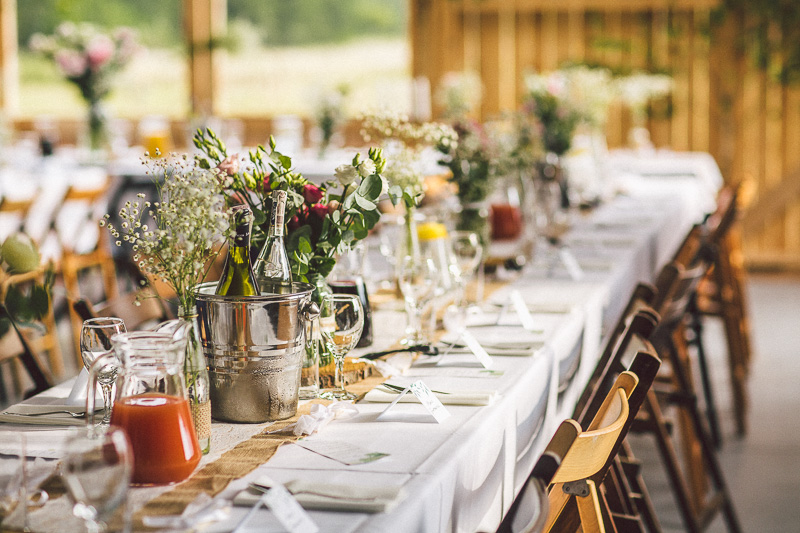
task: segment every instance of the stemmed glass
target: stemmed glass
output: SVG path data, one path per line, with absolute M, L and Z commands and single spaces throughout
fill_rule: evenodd
M 345 390 L 345 380 L 343 368 L 345 355 L 356 346 L 360 338 L 364 324 L 364 309 L 358 295 L 336 293 L 323 297 L 319 318 L 321 334 L 334 358 L 335 364 L 335 382 L 339 382 L 339 388 L 323 392 L 320 396 L 324 398 L 342 400 L 353 399 L 357 396 Z
M 87 370 L 98 357 L 112 351 L 111 338 L 116 334 L 126 332 L 125 324 L 122 319 L 114 317 L 99 317 L 85 320 L 82 327 L 80 345 L 82 361 Z M 107 426 L 110 421 L 112 388 L 119 371 L 119 365 L 108 365 L 99 373 L 99 379 L 103 395 L 103 406 L 104 410 L 102 424 Z
M 440 273 L 432 259 L 424 257 L 405 256 L 401 260 L 398 270 L 398 279 L 400 288 L 405 300 L 407 319 L 406 337 L 400 342 L 409 346 L 426 343 L 426 338 L 422 330 L 422 315 L 425 307 L 435 299 L 440 293 L 439 279 Z
M 110 522 L 121 505 L 124 510 L 123 515 L 128 513 L 124 508 L 133 468 L 133 455 L 125 432 L 120 428 L 96 426 L 92 428 L 83 428 L 75 430 L 68 438 L 65 444 L 65 454 L 62 463 L 62 477 L 73 502 L 73 514 L 77 517 L 83 519 L 89 532 L 103 532 L 108 530 Z M 123 521 L 127 521 L 127 516 L 123 516 Z
M 466 290 L 468 285 L 475 276 L 482 261 L 483 257 L 483 247 L 476 233 L 467 231 L 455 231 L 450 234 L 451 246 L 457 272 L 456 278 L 459 284 L 459 288 L 461 293 L 459 296 L 460 302 L 465 305 L 469 303 Z M 477 287 L 476 291 L 475 304 L 482 300 L 481 287 Z

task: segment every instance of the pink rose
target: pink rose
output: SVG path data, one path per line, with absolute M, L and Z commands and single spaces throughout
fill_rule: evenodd
M 317 204 L 311 206 L 309 211 L 322 220 L 328 213 L 328 206 L 324 204 Z
M 114 43 L 107 35 L 95 35 L 88 44 L 86 54 L 90 68 L 97 70 L 109 61 L 113 55 L 114 51 Z
M 55 55 L 55 60 L 60 70 L 69 78 L 80 76 L 85 72 L 87 66 L 85 57 L 72 50 L 59 50 Z
M 300 221 L 299 216 L 295 215 L 289 221 L 288 220 L 287 227 L 289 231 L 293 231 L 300 227 Z
M 331 214 L 339 208 L 340 204 L 338 201 L 334 200 L 329 203 L 327 207 L 328 211 L 328 214 Z
M 217 169 L 225 173 L 229 176 L 233 176 L 238 173 L 239 167 L 239 158 L 238 154 L 234 154 L 227 157 L 223 160 L 217 165 Z
M 306 203 L 311 204 L 315 204 L 319 202 L 323 197 L 323 193 L 321 189 L 315 185 L 311 184 L 306 184 L 303 188 L 303 195 Z

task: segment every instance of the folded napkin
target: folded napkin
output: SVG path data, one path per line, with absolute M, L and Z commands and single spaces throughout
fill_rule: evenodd
M 0 455 L 19 455 L 21 446 L 19 435 L 24 435 L 25 441 L 26 456 L 30 458 L 57 459 L 62 457 L 66 440 L 74 430 L 66 429 L 33 429 L 29 431 L 0 431 Z
M 86 391 L 88 375 L 84 369 L 75 380 L 70 390 L 66 391 L 67 384 L 62 384 L 17 404 L 11 406 L 0 412 L 0 422 L 44 426 L 81 426 L 86 424 L 84 417 L 74 417 L 68 413 L 84 414 L 86 405 Z M 102 396 L 98 395 L 95 399 L 96 410 L 101 412 L 103 405 Z
M 74 406 L 63 403 L 41 404 L 26 404 L 22 403 L 11 406 L 4 411 L 0 413 L 0 422 L 6 423 L 45 426 L 82 426 L 86 424 L 85 417 L 74 417 L 65 411 L 84 414 L 85 410 L 85 406 Z M 100 407 L 102 410 L 102 401 Z
M 502 325 L 494 325 L 472 326 L 467 329 L 490 355 L 517 356 L 529 356 L 534 354 L 536 350 L 545 344 L 542 331 L 529 331 L 517 325 Z M 444 350 L 451 346 L 450 353 L 464 353 L 466 349 L 464 343 L 458 339 L 458 333 L 448 333 L 442 337 L 441 342 L 445 345 Z
M 433 388 L 432 391 L 443 404 L 450 405 L 461 405 L 482 406 L 489 405 L 493 402 L 497 395 L 496 391 L 489 390 L 467 389 L 448 388 Z M 389 386 L 381 385 L 369 391 L 362 400 L 375 403 L 390 403 L 397 399 L 398 395 L 406 386 L 401 385 L 394 385 L 387 382 Z M 406 403 L 419 403 L 419 401 L 413 393 L 408 392 L 398 401 Z
M 402 487 L 396 486 L 364 486 L 345 484 L 335 484 L 298 480 L 294 480 L 285 484 L 286 488 L 305 509 L 373 513 L 389 512 L 401 501 L 405 498 L 405 493 Z M 253 506 L 264 493 L 260 490 L 251 487 L 237 494 L 232 502 L 237 506 Z M 268 480 L 263 483 L 257 479 L 252 485 L 262 486 L 267 488 L 273 484 Z

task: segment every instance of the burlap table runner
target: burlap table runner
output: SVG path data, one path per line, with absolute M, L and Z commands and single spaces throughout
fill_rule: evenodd
M 286 420 L 277 422 L 269 426 L 262 432 L 242 442 L 220 456 L 220 458 L 197 471 L 186 481 L 149 501 L 134 516 L 134 530 L 146 530 L 142 523 L 142 517 L 149 516 L 180 515 L 186 507 L 203 492 L 213 497 L 223 491 L 231 481 L 243 477 L 272 458 L 282 444 L 298 441 L 301 437 L 294 436 L 289 427 L 293 425 L 301 415 L 309 414 L 312 403 L 331 404 L 326 400 L 314 400 L 299 407 L 296 415 Z M 374 376 L 348 386 L 348 390 L 361 396 L 387 379 L 381 376 Z

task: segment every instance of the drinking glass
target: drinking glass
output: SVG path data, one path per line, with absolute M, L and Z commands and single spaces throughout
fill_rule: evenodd
M 426 337 L 422 330 L 422 315 L 426 306 L 433 301 L 442 291 L 439 283 L 440 273 L 432 259 L 424 257 L 405 256 L 401 261 L 398 271 L 398 279 L 401 291 L 404 297 L 406 308 L 407 320 L 406 337 L 400 342 L 407 345 L 422 344 L 426 342 Z
M 320 313 L 320 330 L 323 337 L 334 358 L 335 364 L 335 382 L 339 382 L 339 389 L 326 391 L 321 394 L 323 398 L 344 400 L 355 399 L 355 395 L 346 391 L 343 367 L 345 355 L 356 346 L 360 338 L 364 323 L 364 309 L 358 296 L 349 294 L 330 294 L 323 298 Z
M 483 257 L 483 247 L 477 234 L 469 231 L 453 231 L 450 236 L 453 257 L 458 275 L 456 279 L 458 280 L 460 292 L 459 298 L 461 303 L 466 305 L 469 301 L 467 297 L 467 286 L 475 276 L 482 261 Z M 476 291 L 475 303 L 478 303 L 482 297 L 480 287 Z
M 11 448 L 19 450 L 18 454 L 3 457 L 0 461 L 0 525 L 8 526 L 10 522 L 20 522 L 25 531 L 28 527 L 27 505 L 19 505 L 23 502 L 27 502 L 26 471 L 26 442 L 24 433 L 5 432 L 2 439 L 8 442 Z
M 122 319 L 114 317 L 99 317 L 85 320 L 82 327 L 80 345 L 82 361 L 87 370 L 98 357 L 112 351 L 111 339 L 115 334 L 127 332 Z M 100 371 L 98 379 L 101 385 L 103 397 L 103 406 L 104 410 L 102 424 L 109 425 L 111 413 L 112 388 L 119 372 L 119 364 L 108 364 Z
M 81 428 L 74 431 L 68 438 L 65 445 L 65 454 L 62 463 L 62 477 L 73 502 L 73 514 L 77 517 L 83 519 L 89 532 L 101 532 L 108 531 L 117 509 L 122 509 L 122 514 L 127 515 L 125 505 L 133 468 L 133 458 L 128 439 L 124 431 L 118 428 L 97 426 L 93 428 Z M 127 516 L 122 516 L 123 529 L 126 528 Z

